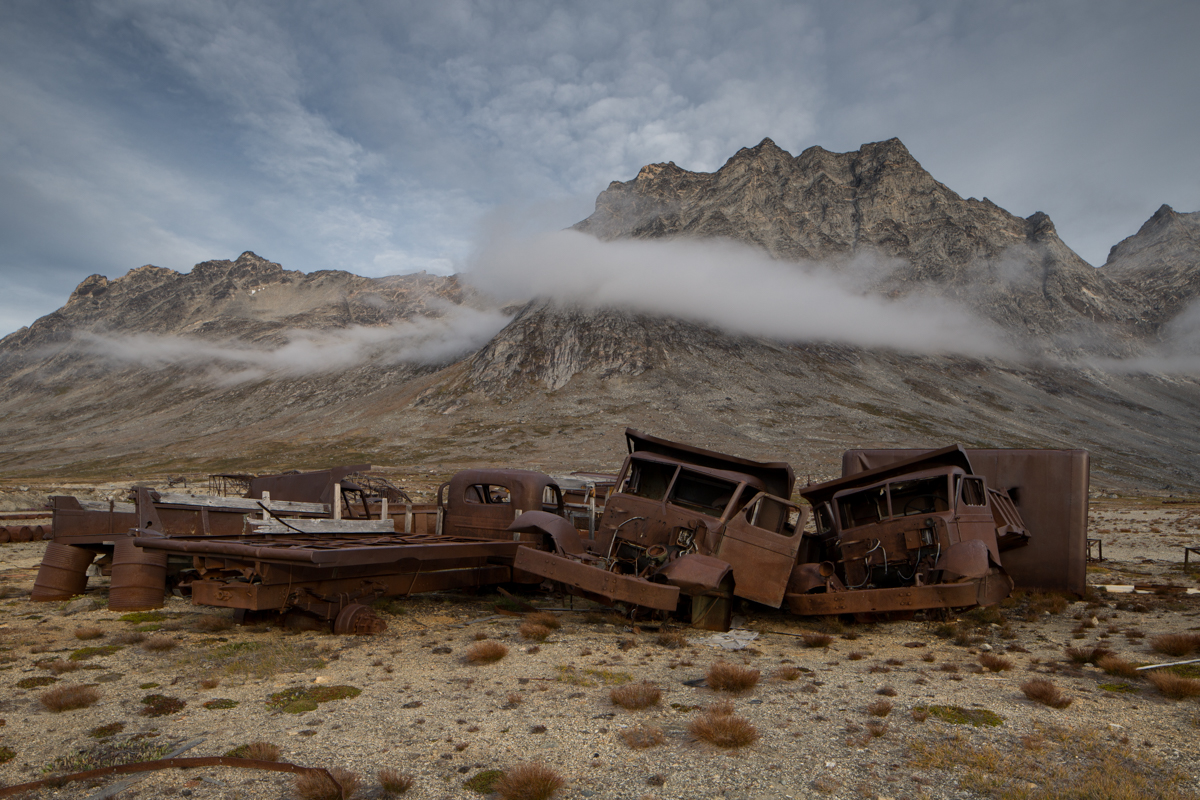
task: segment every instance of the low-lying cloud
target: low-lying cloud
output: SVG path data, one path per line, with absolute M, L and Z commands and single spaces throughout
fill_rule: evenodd
M 369 364 L 385 365 L 408 364 L 434 365 L 448 363 L 482 346 L 511 320 L 499 311 L 451 306 L 439 316 L 422 316 L 384 326 L 355 326 L 330 330 L 288 330 L 285 342 L 277 346 L 255 345 L 237 341 L 213 341 L 194 337 L 144 334 L 128 335 L 89 333 L 78 335 L 75 346 L 87 354 L 115 365 L 135 365 L 154 368 L 175 366 L 208 368 L 211 377 L 227 384 L 269 378 L 285 378 L 337 372 Z
M 838 267 L 774 260 L 761 251 L 729 241 L 635 240 L 602 241 L 576 231 L 563 231 L 521 240 L 496 239 L 483 246 L 475 257 L 469 277 L 475 285 L 498 296 L 516 298 L 540 296 L 587 307 L 609 307 L 682 318 L 740 334 L 762 336 L 789 342 L 833 342 L 921 353 L 951 353 L 978 356 L 1003 356 L 1013 354 L 1002 333 L 992 324 L 949 299 L 910 295 L 893 299 L 874 294 L 869 284 L 895 265 L 861 257 Z

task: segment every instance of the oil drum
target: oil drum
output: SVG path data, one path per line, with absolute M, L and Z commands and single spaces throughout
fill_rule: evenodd
M 134 545 L 132 538 L 119 538 L 115 543 L 108 608 L 115 611 L 133 611 L 160 608 L 164 605 L 166 577 L 167 554 L 150 552 Z
M 36 602 L 65 600 L 84 592 L 87 582 L 86 570 L 95 557 L 95 552 L 76 546 L 50 542 L 47 546 L 37 575 L 30 599 Z

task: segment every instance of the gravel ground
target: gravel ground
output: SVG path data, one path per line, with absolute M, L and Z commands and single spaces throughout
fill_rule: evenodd
M 409 798 L 480 798 L 463 781 L 483 769 L 504 769 L 526 760 L 546 763 L 566 779 L 561 798 L 949 798 L 985 796 L 1003 785 L 1037 794 L 1062 782 L 1064 772 L 1092 763 L 1107 771 L 1112 752 L 1150 776 L 1180 772 L 1175 788 L 1185 798 L 1200 789 L 1200 702 L 1169 700 L 1142 681 L 1127 682 L 1066 658 L 1065 648 L 1102 645 L 1135 662 L 1167 661 L 1147 645 L 1156 634 L 1197 631 L 1200 596 L 1103 595 L 1046 613 L 1022 604 L 960 618 L 971 639 L 943 638 L 954 619 L 855 625 L 801 619 L 758 607 L 744 609 L 741 626 L 759 635 L 746 650 L 727 652 L 709 644 L 710 633 L 675 626 L 688 640 L 679 650 L 661 646 L 657 624 L 638 628 L 582 602 L 556 613 L 562 626 L 539 644 L 519 637 L 521 618 L 497 613 L 497 596 L 430 595 L 388 605 L 388 630 L 380 636 L 352 638 L 263 627 L 199 630 L 202 610 L 173 598 L 159 620 L 127 621 L 103 608 L 108 580 L 93 578 L 86 595 L 101 602 L 98 609 L 66 614 L 64 603 L 34 604 L 27 600 L 44 544 L 0 545 L 0 745 L 14 754 L 0 769 L 3 786 L 38 779 L 60 759 L 116 744 L 171 747 L 200 739 L 187 756 L 219 755 L 247 742 L 270 741 L 294 764 L 354 769 L 365 778 L 358 798 L 383 797 L 374 773 L 388 766 L 416 776 Z M 1092 506 L 1092 535 L 1103 539 L 1106 561 L 1089 567 L 1091 583 L 1153 582 L 1200 586 L 1178 568 L 1198 507 L 1106 498 Z M 149 773 L 119 797 L 293 798 L 291 776 L 221 768 Z M 53 686 L 19 689 L 19 680 L 55 674 L 38 663 L 104 644 L 121 649 L 75 662 L 83 668 L 59 675 L 56 685 L 95 684 L 102 696 L 92 707 L 52 714 L 38 699 Z M 688 725 L 722 698 L 758 730 L 757 742 L 727 751 L 695 739 Z M 295 715 L 268 706 L 274 692 L 349 685 L 363 692 Z M 697 684 L 718 659 L 760 670 L 760 682 L 745 694 L 729 696 Z M 610 701 L 611 687 L 625 680 L 654 682 L 663 692 L 659 705 L 643 711 L 624 711 Z M 995 712 L 1003 721 L 996 727 L 955 724 L 912 711 L 932 704 Z M 1027 701 L 1019 686 L 1032 677 L 1048 677 L 1074 701 L 1062 710 Z M 480 636 L 505 643 L 509 654 L 495 664 L 471 665 L 463 657 Z M 660 728 L 665 741 L 657 747 L 633 751 L 620 734 L 638 724 Z M 186 702 L 182 710 L 160 717 L 143 716 L 143 696 L 160 693 Z M 48 798 L 90 797 L 98 789 L 75 784 L 30 795 Z M 137 628 L 148 637 L 168 637 L 174 648 L 156 653 L 130 640 Z M 1013 669 L 992 673 L 979 667 L 979 656 L 989 650 L 1010 660 Z M 806 647 L 802 634 L 823 631 L 832 637 L 827 646 Z M 124 730 L 103 741 L 89 730 L 119 722 Z M 534 595 L 535 605 L 558 609 L 570 600 Z M 870 703 L 893 703 L 885 718 L 867 713 Z M 238 701 L 231 709 L 208 709 L 202 704 L 217 699 Z M 79 640 L 76 630 L 98 628 L 97 639 Z M 1019 764 L 1002 760 L 1007 753 L 1025 756 Z

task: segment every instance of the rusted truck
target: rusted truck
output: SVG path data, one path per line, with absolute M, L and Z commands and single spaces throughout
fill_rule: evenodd
M 1008 492 L 988 486 L 985 476 L 974 474 L 969 457 L 961 446 L 955 445 L 934 451 L 925 452 L 827 482 L 806 486 L 798 492 L 814 509 L 815 531 L 809 538 L 812 545 L 793 571 L 785 595 L 791 612 L 803 615 L 853 614 L 863 617 L 907 615 L 917 610 L 988 605 L 1006 598 L 1015 585 L 1002 566 L 1001 552 L 1026 546 L 1031 538 Z
M 553 537 L 554 551 L 523 548 L 516 554 L 515 569 L 560 583 L 567 591 L 607 602 L 623 602 L 633 607 L 685 614 L 695 626 L 724 631 L 729 625 L 734 596 L 777 607 L 782 604 L 789 577 L 803 545 L 808 509 L 789 500 L 796 479 L 789 464 L 756 462 L 626 430 L 629 452 L 604 507 L 595 538 L 583 541 L 562 523 L 536 513 L 522 515 L 509 528 L 514 531 L 534 531 Z

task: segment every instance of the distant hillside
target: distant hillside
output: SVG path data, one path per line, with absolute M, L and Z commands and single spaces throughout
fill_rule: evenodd
M 0 475 L 116 475 L 233 469 L 275 469 L 362 460 L 426 473 L 479 462 L 559 470 L 616 468 L 622 454 L 621 430 L 627 425 L 752 457 L 789 460 L 801 476 L 830 477 L 845 448 L 868 446 L 1084 447 L 1093 451 L 1094 480 L 1101 485 L 1200 488 L 1200 385 L 1190 372 L 1170 370 L 1160 355 L 1184 326 L 1196 296 L 1198 214 L 1178 214 L 1165 206 L 1135 235 L 1117 245 L 1103 268 L 1092 269 L 1060 240 L 1046 214 L 1021 219 L 985 200 L 963 199 L 929 175 L 897 139 L 838 154 L 814 147 L 793 158 L 769 140 L 737 153 L 715 173 L 692 173 L 671 164 L 649 165 L 630 182 L 615 182 L 598 197 L 595 213 L 574 227 L 600 239 L 730 239 L 751 245 L 801 272 L 832 268 L 862 281 L 859 292 L 893 301 L 932 296 L 968 308 L 995 324 L 1024 356 L 982 358 L 733 334 L 712 323 L 614 307 L 595 308 L 547 296 L 504 308 L 457 277 L 417 275 L 372 280 L 341 272 L 296 273 L 246 252 L 235 261 L 206 261 L 185 275 L 147 265 L 113 281 L 96 275 L 81 283 L 63 308 L 0 341 Z

